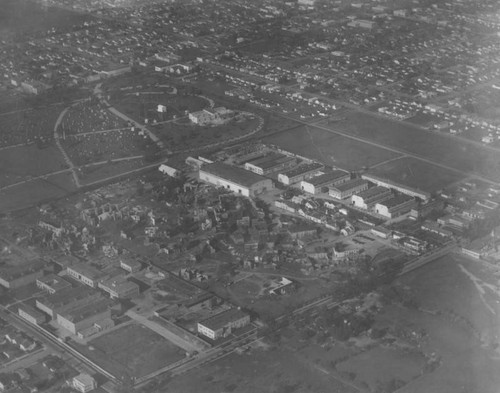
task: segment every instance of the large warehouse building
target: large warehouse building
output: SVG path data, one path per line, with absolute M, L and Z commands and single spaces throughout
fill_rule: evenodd
M 424 191 L 401 184 L 388 179 L 382 178 L 374 175 L 368 174 L 363 174 L 362 178 L 377 185 L 395 190 L 401 193 L 412 197 L 416 197 L 424 201 L 429 200 L 431 196 L 429 192 Z
M 340 170 L 334 170 L 334 171 L 310 178 L 310 179 L 301 181 L 301 189 L 308 193 L 313 194 L 317 194 L 323 192 L 328 192 L 328 188 L 332 186 L 337 186 L 350 180 L 350 173 Z
M 199 171 L 199 177 L 201 181 L 204 181 L 213 185 L 226 188 L 234 192 L 248 197 L 257 195 L 274 187 L 272 180 L 244 169 L 222 163 L 216 162 L 212 164 L 204 165 Z

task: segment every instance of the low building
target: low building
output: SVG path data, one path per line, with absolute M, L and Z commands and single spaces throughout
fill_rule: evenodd
M 329 189 L 329 195 L 332 197 L 340 200 L 348 198 L 355 194 L 364 191 L 368 189 L 368 182 L 365 180 L 357 178 L 336 186 Z
M 130 259 L 126 260 L 120 260 L 120 267 L 124 270 L 130 273 L 135 273 L 141 270 L 142 266 L 142 264 L 138 261 Z
M 428 201 L 431 197 L 431 193 L 424 191 L 408 186 L 392 181 L 393 180 L 383 178 L 375 175 L 369 174 L 363 174 L 362 178 L 379 186 L 385 187 L 399 192 L 403 194 L 421 199 L 423 201 Z
M 39 325 L 45 323 L 46 321 L 46 315 L 40 311 L 37 310 L 31 306 L 25 303 L 21 303 L 18 307 L 18 315 L 22 317 L 24 319 L 33 324 Z
M 219 187 L 223 187 L 234 192 L 248 197 L 257 195 L 267 190 L 273 189 L 274 186 L 272 180 L 243 169 L 222 163 L 216 162 L 212 164 L 204 165 L 199 171 L 199 176 L 200 180 Z
M 301 181 L 316 174 L 324 168 L 322 164 L 314 162 L 306 164 L 302 164 L 294 168 L 284 172 L 278 174 L 278 181 L 283 184 L 290 185 Z
M 421 225 L 421 229 L 428 232 L 434 233 L 440 236 L 445 237 L 452 237 L 453 233 L 450 231 L 444 228 L 440 227 L 438 223 L 433 221 L 426 221 Z
M 417 206 L 410 211 L 410 217 L 417 219 L 424 218 L 431 214 L 433 212 L 438 212 L 444 210 L 444 201 L 437 199 L 426 203 L 424 203 Z
M 387 188 L 379 186 L 377 186 L 368 189 L 357 194 L 351 196 L 351 201 L 352 205 L 365 210 L 371 209 L 377 203 L 385 200 L 391 198 L 392 194 L 391 190 Z
M 105 274 L 99 270 L 87 264 L 83 263 L 80 263 L 67 267 L 67 274 L 86 285 L 91 287 L 96 288 L 100 279 L 104 278 Z
M 355 19 L 347 23 L 347 26 L 351 27 L 360 28 L 369 29 L 371 30 L 375 26 L 375 22 L 373 21 L 359 19 Z
M 334 171 L 325 173 L 321 175 L 313 177 L 309 179 L 301 181 L 301 188 L 302 190 L 311 194 L 315 194 L 323 192 L 328 192 L 328 188 L 332 186 L 337 186 L 350 180 L 350 173 L 340 170 L 334 170 Z
M 63 289 L 71 287 L 70 283 L 59 276 L 54 274 L 50 274 L 36 279 L 36 283 L 37 287 L 51 294 L 55 293 Z
M 181 172 L 179 169 L 173 167 L 173 166 L 165 164 L 161 164 L 158 169 L 161 173 L 168 175 L 168 176 L 176 178 L 180 176 Z
M 375 212 L 383 216 L 391 219 L 407 213 L 417 204 L 414 198 L 404 195 L 398 195 L 384 201 L 380 202 L 375 205 Z
M 97 386 L 96 380 L 91 376 L 85 373 L 82 373 L 77 376 L 75 376 L 72 380 L 72 387 L 79 392 L 84 393 L 90 392 L 90 391 L 94 390 Z
M 93 327 L 95 324 L 104 320 L 106 321 L 111 319 L 111 312 L 112 300 L 102 298 L 89 304 L 78 305 L 66 310 L 58 312 L 56 321 L 59 325 L 75 335 L 80 331 Z
M 249 161 L 244 164 L 245 169 L 253 172 L 260 175 L 268 175 L 272 173 L 284 170 L 293 167 L 296 163 L 296 159 L 283 154 L 277 153 L 272 153 L 267 155 L 255 158 Z
M 461 252 L 465 255 L 469 256 L 475 259 L 481 259 L 485 257 L 490 253 L 492 248 L 491 243 L 482 239 L 476 239 L 466 246 L 461 247 Z
M 102 297 L 100 293 L 92 290 L 86 287 L 78 287 L 76 288 L 67 288 L 53 294 L 44 296 L 44 297 L 36 299 L 36 307 L 50 316 L 50 317 L 55 319 L 58 312 L 62 312 L 67 309 L 72 307 L 76 304 L 85 304 L 93 302 Z
M 380 226 L 376 226 L 376 227 L 371 229 L 370 232 L 374 235 L 384 239 L 388 239 L 391 235 L 392 231 L 384 227 Z
M 26 263 L 23 262 L 21 265 L 5 265 L 0 267 L 0 284 L 6 288 L 11 289 L 15 289 L 35 282 L 39 278 L 43 276 L 44 272 L 45 262 L 41 261 L 34 261 Z
M 233 308 L 215 315 L 198 323 L 198 333 L 199 333 L 213 340 L 225 337 L 231 334 L 233 330 L 244 327 L 250 324 L 250 316 L 239 309 Z
M 139 287 L 136 283 L 129 281 L 123 276 L 119 276 L 113 278 L 107 279 L 99 282 L 98 287 L 109 294 L 112 299 L 120 299 L 133 298 L 139 295 Z

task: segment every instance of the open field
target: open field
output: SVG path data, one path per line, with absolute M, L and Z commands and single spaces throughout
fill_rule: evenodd
M 172 89 L 171 87 L 159 88 L 145 87 L 136 93 L 135 90 L 127 90 L 114 95 L 110 103 L 121 112 L 129 116 L 139 122 L 143 122 L 146 117 L 151 123 L 154 119 L 159 122 L 169 120 L 175 117 L 182 117 L 187 115 L 186 111 L 191 112 L 198 111 L 209 106 L 209 102 L 201 97 L 194 95 L 168 94 Z M 167 108 L 165 113 L 160 113 L 157 111 L 158 105 L 163 105 Z
M 139 158 L 140 159 L 132 159 L 89 166 L 81 169 L 79 173 L 79 178 L 82 185 L 86 185 L 112 177 L 140 168 L 146 165 L 143 159 Z
M 232 354 L 214 363 L 208 364 L 201 368 L 175 378 L 157 390 L 166 393 L 198 393 L 201 385 L 205 393 L 218 393 L 222 392 L 245 393 L 263 392 L 276 393 L 320 393 L 324 392 L 337 393 L 353 393 L 357 390 L 339 381 L 312 364 L 304 364 L 296 354 L 288 350 L 256 348 L 242 355 Z
M 411 157 L 403 157 L 403 158 L 385 163 L 370 170 L 369 173 L 415 188 L 430 192 L 441 190 L 452 183 L 462 180 L 465 177 L 457 173 Z
M 412 299 L 413 306 L 404 307 L 395 304 L 384 307 L 377 317 L 377 327 L 387 326 L 394 330 L 405 330 L 409 332 L 424 332 L 424 337 L 419 341 L 420 349 L 427 354 L 434 353 L 440 360 L 439 366 L 434 371 L 426 373 L 401 389 L 399 393 L 436 392 L 445 393 L 468 392 L 497 393 L 500 385 L 498 344 L 499 340 L 500 312 L 498 288 L 498 278 L 481 267 L 480 262 L 472 261 L 457 255 L 449 255 L 407 275 L 396 285 L 397 291 Z
M 0 187 L 19 182 L 29 178 L 61 170 L 67 167 L 62 156 L 56 147 L 51 146 L 46 148 L 41 149 L 34 145 L 30 145 L 4 149 L 0 151 Z
M 275 144 L 286 150 L 314 159 L 318 160 L 328 165 L 336 166 L 350 170 L 356 170 L 392 159 L 397 158 L 399 154 L 385 149 L 379 148 L 310 126 L 305 126 L 297 128 L 265 138 L 265 142 Z
M 126 373 L 130 376 L 136 378 L 146 375 L 163 367 L 184 358 L 185 354 L 182 350 L 151 330 L 141 325 L 130 324 L 99 337 L 91 341 L 89 347 L 85 347 L 79 346 L 78 349 L 104 368 L 114 374 L 120 376 Z
M 350 134 L 379 144 L 423 157 L 448 166 L 464 172 L 469 172 L 480 175 L 495 181 L 500 181 L 500 154 L 496 151 L 471 144 L 454 137 L 425 131 L 410 125 L 358 113 L 350 113 L 345 124 L 341 125 L 342 131 Z
M 51 176 L 46 179 L 38 179 L 31 181 L 0 191 L 0 212 L 4 212 L 34 205 L 47 200 L 62 197 L 76 190 L 71 174 L 69 172 Z

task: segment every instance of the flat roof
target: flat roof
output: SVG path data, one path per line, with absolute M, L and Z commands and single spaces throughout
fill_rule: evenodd
M 18 305 L 18 309 L 22 310 L 23 311 L 31 316 L 35 318 L 45 318 L 45 314 L 30 305 L 23 302 Z
M 285 162 L 289 162 L 294 160 L 294 158 L 283 154 L 275 153 L 263 157 L 248 161 L 247 163 L 263 169 L 268 169 Z
M 240 310 L 236 308 L 232 308 L 222 312 L 200 322 L 199 323 L 204 326 L 212 330 L 217 330 L 224 327 L 231 322 L 236 321 L 248 316 L 249 315 Z
M 106 274 L 101 271 L 87 264 L 83 263 L 79 263 L 67 267 L 67 269 L 70 269 L 86 277 L 94 280 L 102 277 Z
M 99 294 L 98 292 L 94 291 L 89 287 L 84 286 L 80 286 L 72 289 L 72 287 L 63 289 L 60 291 L 50 295 L 47 295 L 38 300 L 43 304 L 51 308 L 55 308 L 69 304 L 75 301 L 83 299 L 95 294 Z
M 109 309 L 114 302 L 109 299 L 103 298 L 89 304 L 79 305 L 73 308 L 71 308 L 60 313 L 61 317 L 62 317 L 74 323 L 77 323 L 97 314 L 101 313 Z
M 63 278 L 55 274 L 49 274 L 49 275 L 38 278 L 37 277 L 37 282 L 40 282 L 56 290 L 60 290 L 71 286 L 71 284 Z
M 388 208 L 396 207 L 409 201 L 414 201 L 414 198 L 406 195 L 398 195 L 383 201 L 379 202 L 378 204 L 385 206 Z
M 245 187 L 250 187 L 256 183 L 266 180 L 270 180 L 267 178 L 244 169 L 219 162 L 214 163 L 205 165 L 200 169 L 200 172 L 208 173 L 212 175 L 217 176 L 225 180 L 230 181 Z
M 364 179 L 374 182 L 374 183 L 379 182 L 385 183 L 389 185 L 389 186 L 398 187 L 405 189 L 412 192 L 420 194 L 423 198 L 424 199 L 429 199 L 431 195 L 429 192 L 424 191 L 417 188 L 413 187 L 385 178 L 371 174 L 363 174 L 362 177 Z
M 333 189 L 342 192 L 346 191 L 359 186 L 366 184 L 368 184 L 368 181 L 359 178 L 355 178 L 357 179 L 354 179 L 338 185 L 334 187 L 331 188 Z
M 138 289 L 139 288 L 138 284 L 135 283 L 127 280 L 126 278 L 122 277 L 116 277 L 101 281 L 100 285 L 106 288 L 112 289 L 119 293 L 124 291 L 131 290 L 136 288 Z
M 313 162 L 314 163 L 302 164 L 290 170 L 286 171 L 282 174 L 288 177 L 292 177 L 307 173 L 313 171 L 322 169 L 324 167 L 323 165 L 319 163 Z
M 317 176 L 307 180 L 306 182 L 315 186 L 316 186 L 330 182 L 333 182 L 345 176 L 349 176 L 349 173 L 341 170 L 334 170 L 334 171 L 326 173 L 322 175 Z
M 377 186 L 369 188 L 368 189 L 357 194 L 358 197 L 365 199 L 389 192 L 390 193 L 391 192 L 389 188 L 384 187 L 380 186 Z

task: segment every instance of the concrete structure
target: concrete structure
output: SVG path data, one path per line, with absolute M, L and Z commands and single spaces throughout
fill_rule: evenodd
M 329 195 L 332 197 L 340 200 L 348 198 L 355 194 L 364 191 L 368 189 L 368 181 L 361 179 L 357 178 L 336 186 L 329 189 Z
M 23 261 L 21 265 L 5 265 L 0 267 L 0 284 L 6 288 L 11 289 L 15 289 L 34 282 L 44 274 L 43 270 L 46 264 L 42 261 L 37 261 L 25 262 Z
M 70 283 L 59 276 L 54 274 L 49 275 L 37 278 L 36 283 L 37 287 L 44 290 L 50 294 L 53 294 L 63 289 L 71 287 Z
M 120 267 L 124 270 L 130 273 L 134 273 L 140 271 L 142 267 L 141 263 L 135 260 L 129 259 L 131 260 L 120 260 Z
M 75 376 L 72 380 L 72 387 L 78 391 L 78 392 L 85 393 L 89 392 L 93 390 L 97 387 L 97 383 L 93 377 L 87 374 L 83 373 L 82 373 L 77 376 Z
M 371 229 L 370 232 L 376 236 L 377 236 L 384 239 L 388 239 L 391 235 L 392 231 L 384 227 L 378 226 L 376 227 Z
M 108 293 L 112 299 L 120 299 L 131 298 L 135 297 L 139 295 L 139 287 L 136 283 L 129 281 L 123 276 L 104 280 L 98 283 L 98 287 Z
M 272 153 L 267 155 L 255 158 L 245 163 L 245 169 L 246 169 L 260 175 L 267 175 L 276 172 L 291 168 L 296 164 L 296 159 L 279 153 Z
M 40 311 L 37 310 L 31 306 L 25 303 L 21 303 L 18 307 L 18 314 L 24 319 L 33 324 L 39 325 L 45 322 L 46 320 L 46 315 Z
M 278 179 L 279 182 L 286 185 L 290 185 L 301 181 L 317 173 L 325 167 L 322 164 L 314 162 L 306 164 L 300 165 L 297 167 L 279 174 Z
M 80 331 L 87 329 L 104 320 L 111 320 L 111 311 L 110 309 L 113 303 L 108 299 L 102 298 L 89 304 L 78 305 L 64 311 L 58 312 L 56 320 L 59 325 L 72 333 L 76 335 Z
M 169 165 L 163 164 L 161 164 L 158 169 L 160 172 L 174 178 L 179 177 L 179 176 L 181 173 L 181 171 Z
M 199 176 L 200 180 L 214 185 L 219 187 L 223 187 L 235 193 L 250 197 L 271 189 L 273 188 L 273 184 L 272 180 L 243 169 L 225 164 L 217 162 L 216 163 L 205 165 L 199 170 Z
M 384 201 L 380 202 L 375 205 L 375 212 L 385 217 L 390 218 L 394 218 L 406 213 L 410 212 L 413 207 L 416 206 L 416 202 L 414 198 L 404 195 L 398 195 Z
M 68 275 L 72 276 L 77 280 L 91 287 L 96 288 L 99 280 L 103 278 L 105 274 L 99 270 L 87 264 L 83 263 L 80 263 L 67 267 L 67 271 Z
M 225 337 L 232 333 L 233 329 L 241 328 L 250 324 L 250 316 L 239 309 L 232 308 L 202 321 L 198 323 L 198 332 L 212 340 L 216 340 L 220 338 Z
M 363 174 L 362 178 L 371 182 L 377 185 L 395 190 L 401 193 L 412 197 L 416 197 L 424 201 L 428 201 L 431 197 L 430 193 L 398 183 L 388 179 L 381 178 L 381 177 L 369 174 Z
M 57 313 L 72 307 L 77 304 L 82 304 L 91 303 L 102 297 L 102 296 L 99 292 L 91 290 L 86 287 L 79 287 L 75 288 L 67 288 L 53 294 L 37 299 L 36 300 L 36 307 L 40 310 L 48 314 L 52 318 L 56 318 Z
M 347 172 L 339 170 L 334 170 L 334 171 L 310 178 L 310 179 L 301 181 L 301 189 L 311 194 L 316 194 L 322 192 L 328 192 L 328 187 L 333 186 L 337 186 L 350 180 L 350 174 Z
M 351 196 L 351 203 L 356 207 L 368 210 L 372 208 L 375 204 L 391 197 L 392 193 L 390 189 L 384 187 L 376 186 Z

